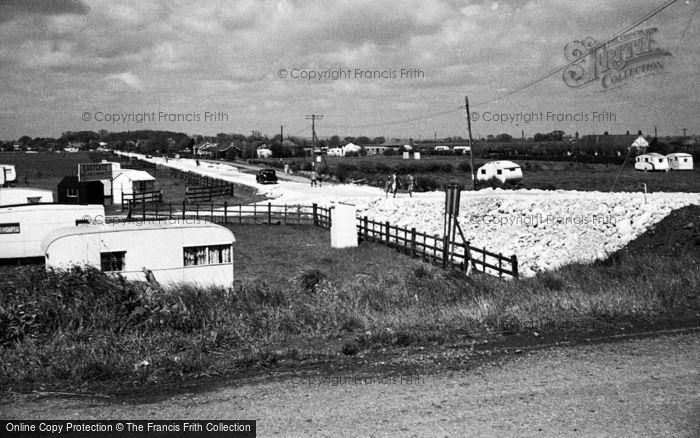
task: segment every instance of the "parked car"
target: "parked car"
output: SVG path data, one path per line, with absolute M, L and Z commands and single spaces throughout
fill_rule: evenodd
M 260 184 L 270 183 L 274 184 L 278 183 L 278 180 L 275 169 L 262 169 L 257 172 L 256 178 L 256 182 Z

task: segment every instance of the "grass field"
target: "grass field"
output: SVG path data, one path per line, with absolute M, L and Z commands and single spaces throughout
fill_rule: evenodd
M 57 185 L 64 176 L 77 175 L 78 169 L 78 164 L 96 162 L 105 159 L 112 161 L 117 161 L 116 155 L 90 152 L 66 153 L 49 153 L 27 154 L 19 152 L 1 152 L 0 157 L 0 164 L 15 164 L 18 177 L 16 186 L 52 190 L 57 201 Z M 164 202 L 182 203 L 185 196 L 185 182 L 179 179 L 170 177 L 168 171 L 154 171 L 149 171 L 156 179 L 155 185 L 157 190 L 163 190 Z M 227 201 L 234 204 L 245 204 L 261 201 L 267 198 L 257 194 L 255 189 L 236 184 L 234 190 L 234 197 L 218 198 L 219 202 Z
M 643 191 L 645 183 L 648 192 L 700 192 L 700 168 L 696 165 L 693 171 L 673 171 L 666 173 L 641 172 L 634 169 L 633 160 L 629 159 L 624 167 L 612 164 L 594 164 L 567 162 L 529 161 L 516 161 L 523 169 L 523 180 L 517 184 L 504 186 L 504 188 L 516 188 L 558 190 L 611 191 L 614 185 L 614 191 Z M 326 157 L 328 173 L 344 180 L 362 180 L 368 184 L 382 187 L 390 172 L 396 169 L 400 178 L 410 170 L 414 171 L 418 191 L 436 189 L 448 184 L 458 184 L 466 188 L 471 188 L 471 178 L 468 156 L 425 156 L 420 160 L 405 160 L 397 156 L 369 156 L 365 157 Z M 295 159 L 296 167 L 303 168 L 310 159 Z M 475 159 L 476 168 L 491 160 Z M 269 165 L 278 165 L 280 160 L 271 160 Z
M 6 267 L 0 281 L 0 356 L 0 387 L 31 388 L 38 386 L 65 388 L 87 384 L 121 385 L 125 382 L 161 382 L 235 372 L 307 355 L 353 354 L 364 349 L 446 341 L 453 336 L 473 336 L 537 331 L 586 330 L 619 321 L 673 319 L 697 302 L 700 285 L 700 257 L 690 249 L 687 254 L 658 255 L 652 251 L 617 256 L 603 263 L 571 265 L 536 277 L 505 282 L 489 276 L 467 276 L 433 267 L 384 247 L 365 243 L 354 249 L 329 249 L 329 233 L 322 229 L 297 226 L 231 226 L 237 238 L 234 253 L 236 280 L 232 290 L 192 288 L 162 289 L 141 283 L 123 282 L 93 270 L 46 273 L 42 266 Z M 146 360 L 150 365 L 144 369 L 134 365 Z

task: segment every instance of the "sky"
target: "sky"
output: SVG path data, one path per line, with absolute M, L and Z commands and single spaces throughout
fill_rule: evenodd
M 334 135 L 424 139 L 466 135 L 465 97 L 469 98 L 474 138 L 505 133 L 518 137 L 559 130 L 580 135 L 635 132 L 660 135 L 700 134 L 700 13 L 697 0 L 679 0 L 644 21 L 639 21 L 667 2 L 663 0 L 517 1 L 391 0 L 289 1 L 229 1 L 0 0 L 0 139 L 9 140 L 24 136 L 57 137 L 67 131 L 119 131 L 154 129 L 206 135 L 258 131 L 270 136 L 280 133 L 311 137 L 311 121 L 306 117 L 313 114 L 324 116 L 315 122 L 318 137 Z M 607 41 L 625 29 L 625 36 L 609 44 L 607 68 L 587 55 L 577 60 L 574 48 Z M 577 73 L 591 81 L 574 80 Z

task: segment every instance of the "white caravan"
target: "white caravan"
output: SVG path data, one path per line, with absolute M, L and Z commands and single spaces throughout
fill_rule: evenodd
M 50 203 L 54 202 L 53 193 L 51 190 L 20 188 L 0 188 L 0 206 L 4 206 L 20 204 Z
M 233 251 L 234 235 L 229 229 L 206 221 L 174 219 L 147 223 L 127 223 L 92 225 L 55 230 L 44 238 L 42 246 L 47 268 L 67 269 L 74 265 L 94 267 L 108 273 L 121 275 L 126 279 L 138 281 L 155 281 L 164 285 L 188 283 L 204 286 L 214 286 L 231 287 L 233 282 Z
M 0 259 L 6 259 L 40 257 L 44 255 L 41 246 L 41 242 L 44 236 L 57 228 L 66 227 L 74 228 L 91 220 L 104 220 L 104 207 L 100 205 L 73 205 L 51 204 L 25 204 L 0 207 Z
M 488 181 L 492 179 L 496 179 L 502 183 L 509 182 L 516 182 L 522 179 L 523 175 L 521 167 L 517 164 L 510 161 L 494 161 L 485 164 L 478 169 L 476 177 L 478 181 Z
M 685 153 L 673 153 L 667 155 L 668 162 L 671 170 L 693 170 L 693 158 L 691 154 Z
M 653 152 L 651 153 L 643 154 L 636 157 L 635 162 L 635 169 L 643 171 L 669 171 L 669 164 L 668 160 L 665 156 L 658 153 Z

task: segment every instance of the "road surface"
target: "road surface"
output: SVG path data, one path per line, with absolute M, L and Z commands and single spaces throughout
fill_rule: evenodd
M 354 374 L 334 375 L 318 378 L 301 372 L 238 382 L 211 392 L 178 394 L 153 402 L 83 397 L 63 397 L 11 394 L 0 406 L 0 418 L 13 419 L 257 419 L 258 436 L 343 436 L 556 437 L 577 436 L 612 437 L 700 437 L 700 333 L 692 332 L 644 339 L 631 339 L 614 343 L 523 351 L 504 361 L 486 362 L 471 370 L 443 372 L 435 375 L 376 375 L 358 370 Z

